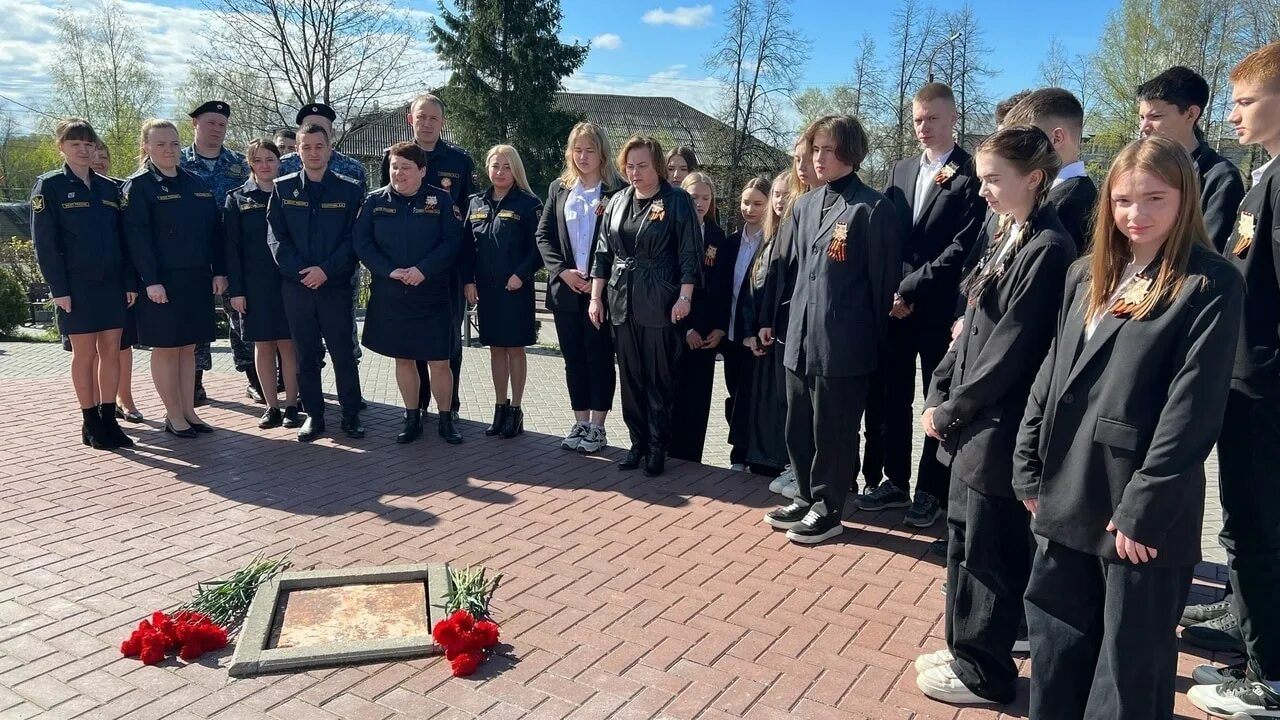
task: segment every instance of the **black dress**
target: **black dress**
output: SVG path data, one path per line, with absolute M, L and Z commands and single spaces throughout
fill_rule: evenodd
M 157 348 L 172 348 L 212 341 L 216 335 L 211 278 L 224 273 L 221 214 L 211 191 L 198 177 L 179 167 L 174 177 L 165 176 L 149 164 L 125 181 L 124 231 L 138 275 L 140 291 L 137 305 L 138 339 L 141 344 Z M 165 288 L 168 302 L 161 304 L 151 302 L 144 288 L 157 283 Z
M 267 243 L 267 229 L 266 212 L 271 192 L 262 190 L 251 178 L 250 183 L 228 192 L 223 212 L 223 222 L 226 244 L 228 283 L 228 297 L 246 297 L 247 312 L 243 314 L 242 338 L 251 342 L 266 342 L 291 339 L 291 335 L 284 307 L 281 286 L 282 278 Z
M 514 186 L 501 200 L 494 200 L 492 188 L 471 197 L 464 228 L 463 282 L 476 284 L 478 296 L 477 307 L 480 343 L 496 347 L 522 347 L 536 344 L 535 303 L 533 276 L 543 263 L 535 240 L 543 205 L 537 197 Z M 510 291 L 505 288 L 511 275 L 519 277 L 523 284 L 518 290 Z
M 31 203 L 32 236 L 38 262 L 53 297 L 71 297 L 71 313 L 57 309 L 58 327 L 63 335 L 88 334 L 126 327 L 126 291 L 134 289 L 133 274 L 123 242 L 120 221 L 120 192 L 114 183 L 90 170 L 88 186 L 65 165 L 60 169 L 39 176 L 33 189 Z
M 784 393 L 785 371 L 782 361 L 781 345 L 776 343 L 766 348 L 763 356 L 750 355 L 737 390 L 730 427 L 729 441 L 734 447 L 745 447 L 745 460 L 749 465 L 781 470 L 789 463 L 785 439 L 786 398 Z M 749 268 L 738 298 L 736 320 L 738 341 L 757 335 L 761 327 L 768 326 L 775 310 L 766 292 L 770 260 L 773 256 L 773 246 L 777 239 L 776 235 L 760 244 Z
M 425 361 L 449 360 L 456 328 L 452 322 L 449 282 L 461 243 L 462 224 L 446 191 L 424 183 L 413 196 L 403 196 L 387 185 L 368 194 L 353 230 L 353 243 L 357 256 L 370 270 L 372 282 L 362 341 L 365 347 L 384 356 Z M 426 277 L 419 285 L 412 287 L 390 277 L 391 271 L 414 266 Z

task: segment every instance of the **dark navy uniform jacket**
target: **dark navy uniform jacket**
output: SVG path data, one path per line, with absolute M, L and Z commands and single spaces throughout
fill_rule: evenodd
M 517 275 L 526 286 L 532 281 L 534 273 L 543 265 L 535 238 L 542 211 L 542 203 L 537 197 L 519 188 L 513 186 L 501 201 L 494 201 L 492 188 L 472 196 L 465 218 L 465 238 L 460 266 L 464 283 L 474 283 L 483 288 L 505 288 L 510 275 Z
M 365 199 L 353 232 L 353 241 L 356 254 L 374 276 L 386 278 L 397 268 L 416 267 L 429 282 L 438 282 L 453 269 L 462 243 L 462 221 L 447 192 L 424 183 L 413 196 L 405 196 L 386 186 L 370 192 Z
M 463 149 L 439 139 L 434 150 L 427 154 L 427 170 L 424 183 L 443 189 L 450 195 L 453 203 L 461 212 L 465 212 L 470 198 L 475 191 L 475 169 L 473 160 Z M 379 176 L 381 185 L 386 187 L 390 183 L 389 164 L 389 149 L 383 151 Z
M 227 193 L 223 211 L 226 245 L 229 297 L 246 296 L 247 279 L 250 275 L 268 270 L 273 274 L 277 272 L 273 267 L 274 261 L 264 240 L 267 235 L 266 211 L 271 194 L 259 188 L 251 178 L 248 183 L 243 184 Z
M 324 287 L 349 285 L 356 267 L 356 258 L 352 243 L 352 230 L 363 200 L 363 194 L 359 181 L 326 170 L 318 188 L 302 171 L 277 178 L 267 211 L 268 229 L 268 243 L 286 282 L 301 283 L 301 269 L 312 266 L 319 266 L 327 277 Z
M 90 185 L 86 186 L 65 163 L 61 169 L 48 172 L 37 179 L 31 195 L 31 228 L 38 263 L 54 298 L 70 295 L 70 275 L 104 278 L 124 273 L 126 290 L 136 290 L 135 277 L 125 245 L 121 222 L 121 197 L 119 188 L 112 180 L 90 171 Z
M 122 189 L 124 229 L 132 259 L 143 287 L 162 283 L 161 270 L 211 267 L 215 276 L 225 275 L 225 259 L 220 209 L 215 202 L 213 193 L 200 178 L 179 167 L 176 176 L 169 178 L 149 164 L 127 179 Z

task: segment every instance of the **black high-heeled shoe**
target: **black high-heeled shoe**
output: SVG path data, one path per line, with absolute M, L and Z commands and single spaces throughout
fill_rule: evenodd
M 508 414 L 510 410 L 510 402 L 508 401 L 495 405 L 494 415 L 491 425 L 484 430 L 485 436 L 497 436 L 502 434 L 507 422 Z M 452 419 L 456 422 L 456 416 Z
M 102 425 L 97 406 L 86 409 L 82 408 L 82 416 L 83 420 L 81 438 L 84 445 L 97 449 L 114 449 L 115 447 Z
M 212 433 L 215 429 L 205 423 L 189 422 L 191 429 L 200 434 L 205 434 Z
M 114 403 L 103 403 L 98 406 L 99 420 L 99 426 L 103 435 L 115 448 L 128 448 L 134 446 L 134 442 L 131 438 L 124 434 L 117 422 L 116 413 L 117 408 Z
M 167 417 L 164 422 L 164 431 L 175 436 L 180 438 L 191 439 L 197 437 L 197 433 L 192 427 L 182 430 L 175 429 Z
M 508 404 L 505 418 L 501 430 L 501 436 L 505 439 L 512 439 L 523 432 L 523 414 L 522 409 L 518 406 Z

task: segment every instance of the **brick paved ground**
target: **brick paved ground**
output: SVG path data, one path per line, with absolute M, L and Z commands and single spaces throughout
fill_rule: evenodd
M 397 413 L 388 362 L 365 356 L 369 438 L 359 441 L 329 438 L 308 447 L 291 441 L 289 430 L 257 431 L 259 408 L 236 400 L 242 388 L 223 351 L 208 382 L 215 404 L 203 413 L 218 433 L 189 442 L 161 434 L 142 352 L 136 389 L 149 423 L 131 433 L 141 441 L 135 452 L 104 453 L 79 446 L 64 354 L 48 346 L 0 343 L 0 678 L 0 718 L 189 718 L 310 720 L 314 718 L 994 718 L 994 709 L 954 710 L 921 697 L 908 666 L 919 652 L 942 647 L 942 569 L 926 550 L 932 535 L 906 532 L 895 513 L 850 515 L 850 530 L 838 542 L 798 549 L 758 521 L 774 499 L 753 476 L 676 462 L 658 481 L 616 471 L 605 458 L 582 458 L 557 450 L 566 422 L 559 358 L 531 357 L 528 434 L 514 441 L 486 440 L 476 422 L 465 423 L 466 444 L 452 449 L 433 435 L 407 447 L 393 444 Z M 154 608 L 170 608 L 190 596 L 195 582 L 228 573 L 257 553 L 291 550 L 296 568 L 436 561 L 483 564 L 508 576 L 495 608 L 517 661 L 495 658 L 474 679 L 451 679 L 442 659 L 351 667 L 231 682 L 224 672 L 231 651 L 192 665 L 171 661 L 154 669 L 120 658 L 116 648 L 124 632 Z M 491 402 L 483 351 L 467 351 L 463 415 L 475 420 Z M 1191 666 L 1205 659 L 1184 651 L 1180 689 Z M 1006 717 L 1025 717 L 1025 685 L 1019 703 L 1005 709 Z M 1179 717 L 1198 717 L 1180 696 Z M 610 420 L 615 441 L 622 438 L 621 424 Z

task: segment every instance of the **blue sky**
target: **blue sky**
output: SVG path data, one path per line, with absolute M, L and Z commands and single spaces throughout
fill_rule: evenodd
M 703 61 L 721 34 L 727 1 L 689 2 L 562 0 L 564 38 L 596 41 L 583 68 L 565 82 L 568 90 L 674 96 L 706 112 L 716 106 L 717 85 L 704 68 Z M 971 0 L 993 51 L 987 62 L 1000 73 L 987 84 L 992 96 L 1001 97 L 1036 83 L 1037 67 L 1055 33 L 1071 53 L 1091 51 L 1108 13 L 1119 0 L 1073 0 L 1069 17 L 1064 9 L 1068 4 L 1034 3 L 1050 14 L 1031 16 L 1004 12 L 1011 0 Z M 811 51 L 802 71 L 802 85 L 828 87 L 849 78 L 854 45 L 865 30 L 877 37 L 883 53 L 888 51 L 893 4 L 855 0 L 795 0 L 795 23 L 809 41 Z M 21 103 L 40 106 L 49 86 L 49 69 L 55 60 L 53 22 L 57 7 L 51 3 L 22 0 L 0 0 L 0 16 L 6 17 L 6 31 L 0 42 L 0 94 Z M 148 57 L 167 84 L 175 85 L 184 78 L 188 48 L 201 41 L 204 12 L 196 0 L 119 0 L 148 40 Z M 436 3 L 411 0 L 409 6 L 420 13 L 435 13 Z M 932 4 L 941 12 L 961 7 L 963 0 L 938 0 Z M 0 98 L 0 105 L 26 120 L 33 115 Z M 429 47 L 419 50 L 429 62 Z

